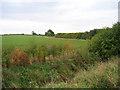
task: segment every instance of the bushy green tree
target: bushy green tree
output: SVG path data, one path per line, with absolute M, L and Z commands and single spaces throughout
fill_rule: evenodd
M 46 32 L 45 31 L 45 36 L 54 36 L 54 32 L 50 29 Z
M 38 35 L 33 31 L 32 31 L 32 35 Z
M 101 33 L 100 33 L 94 37 L 92 39 L 90 43 L 90 48 L 89 46 L 90 51 L 97 55 L 103 59 L 107 59 L 111 57 L 111 56 L 115 56 L 120 54 L 120 23 L 116 23 L 118 24 L 114 24 L 112 28 L 104 28 Z

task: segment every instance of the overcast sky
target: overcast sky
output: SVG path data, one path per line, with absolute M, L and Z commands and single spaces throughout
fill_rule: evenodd
M 48 29 L 52 29 L 55 33 L 61 33 L 59 32 L 67 33 L 78 32 L 82 32 L 89 31 L 95 28 L 111 27 L 112 25 L 118 21 L 118 1 L 120 0 L 4 0 L 0 1 L 0 12 L 1 10 L 0 17 L 0 33 L 4 34 L 11 33 L 20 33 L 31 34 L 32 31 L 36 31 L 34 32 L 39 33 L 44 34 Z

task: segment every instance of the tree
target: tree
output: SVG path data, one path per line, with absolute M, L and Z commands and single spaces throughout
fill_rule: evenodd
M 53 31 L 50 29 L 46 32 L 45 31 L 45 36 L 55 36 Z
M 102 32 L 101 32 L 93 37 L 91 41 L 90 45 L 89 49 L 90 48 L 89 50 L 103 59 L 107 59 L 111 57 L 111 56 L 115 56 L 119 55 L 120 51 L 120 30 L 119 32 L 120 28 L 120 23 L 115 23 L 117 24 L 114 24 L 112 28 L 103 28 Z
M 32 31 L 32 35 L 38 35 L 33 31 Z

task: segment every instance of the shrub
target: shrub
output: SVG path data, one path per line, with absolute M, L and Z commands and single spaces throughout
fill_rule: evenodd
M 96 37 L 93 37 L 90 43 L 90 47 L 89 48 L 90 52 L 93 52 L 96 56 L 97 54 L 100 58 L 105 59 L 107 59 L 111 57 L 112 56 L 114 56 L 119 55 L 120 51 L 120 30 L 119 32 L 120 28 L 120 23 L 116 23 L 118 24 L 114 24 L 112 28 L 111 30 L 111 28 L 107 28 L 103 29 L 103 31 L 95 36 Z
M 23 66 L 28 64 L 29 62 L 29 58 L 26 53 L 25 54 L 22 50 L 18 49 L 16 49 L 10 54 L 12 54 L 13 64 L 16 65 L 22 65 Z

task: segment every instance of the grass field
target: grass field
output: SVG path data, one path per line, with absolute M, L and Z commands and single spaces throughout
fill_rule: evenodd
M 63 44 L 67 41 L 71 43 L 70 44 L 77 46 L 83 45 L 87 45 L 88 43 L 88 41 L 82 40 L 78 40 L 64 39 L 49 38 L 48 38 L 44 36 L 26 36 L 18 35 L 20 36 L 13 35 L 9 36 L 2 36 L 2 46 L 5 47 L 11 46 L 15 46 L 20 47 L 18 46 L 22 47 L 20 46 L 26 46 L 30 44 L 31 43 L 36 43 L 37 45 L 42 44 L 50 45 L 55 44 Z

